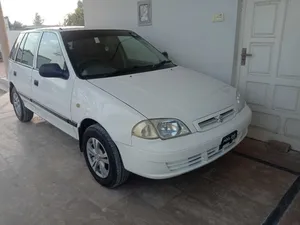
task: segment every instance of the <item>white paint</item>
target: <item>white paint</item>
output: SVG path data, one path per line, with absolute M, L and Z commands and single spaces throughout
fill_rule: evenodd
M 300 29 L 299 25 L 300 15 L 298 12 L 300 5 L 300 0 L 284 0 L 268 1 L 248 0 L 244 2 L 244 12 L 245 20 L 243 25 L 244 31 L 242 37 L 242 48 L 247 48 L 252 57 L 248 57 L 246 66 L 240 66 L 240 74 L 239 87 L 246 97 L 247 101 L 253 112 L 252 126 L 248 136 L 261 140 L 266 141 L 273 139 L 286 142 L 291 144 L 293 149 L 300 150 L 300 141 L 299 137 L 300 129 L 300 65 L 299 61 L 300 55 Z
M 160 179 L 176 176 L 195 169 L 213 161 L 234 148 L 247 135 L 247 129 L 251 119 L 251 112 L 248 106 L 238 101 L 235 88 L 205 75 L 181 67 L 177 67 L 148 72 L 100 79 L 84 80 L 77 77 L 70 61 L 58 30 L 51 30 L 59 36 L 59 41 L 62 48 L 62 54 L 66 61 L 70 76 L 68 80 L 57 78 L 42 78 L 35 68 L 37 57 L 37 50 L 34 54 L 33 68 L 26 67 L 11 60 L 10 65 L 11 69 L 8 78 L 15 86 L 17 91 L 22 90 L 22 94 L 31 97 L 32 103 L 23 99 L 27 107 L 73 137 L 78 138 L 77 129 L 49 112 L 51 110 L 68 120 L 76 122 L 78 128 L 84 119 L 93 119 L 104 127 L 118 147 L 125 168 L 130 171 L 149 178 Z M 167 140 L 162 140 L 158 138 L 154 140 L 148 140 L 132 136 L 132 129 L 137 123 L 153 117 L 160 118 L 172 118 L 181 120 L 191 130 L 188 135 Z M 229 108 L 233 109 L 234 113 L 230 119 L 218 121 L 218 127 L 200 132 L 195 128 L 199 125 L 193 122 L 200 118 L 219 115 Z M 175 172 L 166 165 L 189 161 L 191 157 L 200 156 L 201 160 L 196 164 L 179 167 Z M 222 139 L 237 130 L 237 138 L 227 145 L 219 149 Z M 21 76 L 13 76 L 15 65 L 19 67 Z M 211 151 L 217 152 L 213 157 L 208 156 Z M 40 85 L 34 86 L 34 80 L 38 80 Z M 21 84 L 22 79 L 32 81 Z M 38 104 L 48 107 L 47 111 Z
M 267 98 L 266 93 L 267 95 L 266 89 L 267 91 L 268 84 L 264 83 L 252 82 L 247 82 L 246 86 L 245 97 L 248 103 L 257 105 L 262 106 L 264 106 L 267 102 Z
M 288 11 L 287 16 L 286 14 L 286 19 L 282 41 L 281 53 L 280 57 L 279 66 L 278 76 L 287 79 L 291 78 L 297 81 L 300 81 L 300 65 L 299 61 L 300 55 L 300 43 L 299 45 L 300 35 L 299 22 L 300 16 L 298 10 L 300 6 L 300 1 L 293 0 L 289 2 Z
M 58 114 L 66 118 L 72 118 L 70 107 L 70 104 L 72 96 L 73 85 L 75 77 L 75 73 L 71 75 L 68 80 L 63 79 L 49 78 L 41 77 L 38 70 L 34 69 L 33 68 L 31 78 L 31 84 L 32 96 L 36 101 L 45 105 Z M 37 114 L 46 119 L 54 125 L 60 129 L 67 133 L 73 137 L 77 137 L 77 132 L 75 128 L 67 123 L 62 121 L 55 116 L 39 107 L 36 107 L 39 112 Z M 63 62 L 63 56 L 61 56 L 61 53 L 66 54 L 65 48 L 54 48 L 56 55 L 57 59 L 55 58 L 51 63 Z M 57 36 L 58 43 L 62 43 L 59 45 L 63 46 L 61 36 L 53 32 L 47 32 L 47 34 L 53 34 Z M 68 68 L 73 68 L 72 67 L 69 61 L 66 61 Z M 38 81 L 38 86 L 33 85 L 34 80 Z M 52 41 L 56 44 L 54 37 L 56 36 L 52 36 Z M 34 62 L 36 61 L 37 55 L 36 51 Z
M 90 82 L 125 102 L 140 112 L 148 118 L 178 118 L 184 121 L 192 130 L 196 130 L 193 126 L 193 121 L 231 107 L 234 107 L 236 102 L 236 90 L 230 86 L 210 77 L 181 67 L 161 70 L 140 74 L 135 74 L 131 76 L 122 76 L 117 79 L 113 78 L 103 79 L 93 79 Z M 193 104 L 198 101 L 200 104 Z
M 254 127 L 259 128 L 263 130 L 269 131 L 274 133 L 278 132 L 278 130 L 280 126 L 280 117 L 278 116 L 268 114 L 254 111 L 253 114 L 252 121 L 251 125 Z
M 18 90 L 22 93 L 27 93 L 28 96 L 31 96 L 31 76 L 32 68 L 30 67 L 25 67 L 19 63 L 12 63 L 11 60 L 9 60 L 8 75 L 11 74 L 11 80 L 18 88 Z M 15 73 L 17 75 L 12 75 Z
M 10 50 L 18 37 L 20 33 L 20 31 L 8 30 L 7 33 L 9 45 Z
M 273 43 L 268 43 L 270 44 L 264 43 L 253 43 L 250 45 L 249 52 L 250 52 L 256 57 L 254 57 L 250 60 L 249 61 L 249 74 L 255 74 L 262 75 L 267 74 L 265 75 L 270 75 L 271 65 L 271 60 L 273 47 Z
M 224 124 L 223 125 L 205 132 L 198 132 L 185 136 L 164 141 L 157 140 L 149 141 L 134 137 L 132 139 L 133 146 L 125 145 L 121 143 L 117 143 L 118 148 L 123 150 L 121 152 L 123 162 L 125 162 L 126 169 L 142 176 L 154 179 L 161 179 L 173 177 L 193 170 L 203 166 L 217 159 L 233 149 L 237 144 L 243 140 L 247 133 L 247 128 L 251 119 L 251 112 L 247 105 L 237 116 L 229 122 Z M 221 139 L 233 130 L 238 130 L 238 137 L 236 142 L 215 155 L 214 157 L 210 158 L 207 156 L 209 151 L 218 151 Z M 193 165 L 189 164 L 189 159 L 193 158 L 198 155 L 201 156 L 201 161 Z M 177 170 L 171 172 L 167 164 L 181 164 Z
M 15 31 L 7 30 L 7 34 L 8 40 L 9 49 L 10 51 L 12 47 L 20 33 L 20 31 Z M 1 45 L 0 48 L 1 50 Z
M 252 35 L 254 36 L 258 36 L 260 35 L 264 37 L 267 35 L 269 36 L 273 36 L 275 35 L 275 31 L 276 19 L 278 7 L 278 2 L 272 2 L 274 3 L 266 2 L 257 2 L 254 6 L 254 15 L 253 20 Z
M 138 27 L 137 4 L 138 0 L 84 0 L 85 24 L 87 28 L 116 28 L 131 29 L 137 32 L 156 46 L 161 51 L 167 51 L 169 55 L 176 63 L 214 77 L 230 84 L 232 80 L 237 17 L 237 0 L 152 0 L 152 26 Z M 223 12 L 227 19 L 220 23 L 212 23 L 212 16 L 218 12 Z

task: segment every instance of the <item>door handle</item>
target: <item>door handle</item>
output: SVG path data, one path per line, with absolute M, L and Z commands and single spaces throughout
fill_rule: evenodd
M 17 72 L 15 71 L 13 71 L 13 75 L 16 76 L 17 76 Z
M 247 52 L 247 48 L 243 48 L 242 50 L 241 57 L 241 65 L 246 65 L 246 58 L 249 57 L 254 56 L 252 54 L 248 53 Z
M 38 80 L 34 80 L 34 85 L 36 86 L 40 85 L 39 84 Z

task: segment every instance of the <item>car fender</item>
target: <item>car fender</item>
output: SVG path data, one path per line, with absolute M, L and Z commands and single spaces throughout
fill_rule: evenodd
M 131 107 L 120 100 L 101 89 L 93 85 L 91 79 L 91 83 L 85 80 L 75 79 L 74 86 L 72 95 L 71 108 L 72 120 L 77 122 L 77 128 L 79 128 L 83 120 L 87 119 L 91 119 L 95 121 L 101 125 L 109 134 L 114 141 L 129 145 L 131 145 L 132 135 L 132 128 L 139 122 L 146 119 L 143 115 Z

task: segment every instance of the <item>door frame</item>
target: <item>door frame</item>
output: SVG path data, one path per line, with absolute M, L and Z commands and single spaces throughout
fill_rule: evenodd
M 243 41 L 245 22 L 246 12 L 245 1 L 248 1 L 246 0 L 237 0 L 238 7 L 237 8 L 238 12 L 237 13 L 237 21 L 236 38 L 235 45 L 234 58 L 233 73 L 231 83 L 231 85 L 238 89 L 239 85 L 241 68 L 240 62 L 241 64 L 241 53 L 243 46 Z

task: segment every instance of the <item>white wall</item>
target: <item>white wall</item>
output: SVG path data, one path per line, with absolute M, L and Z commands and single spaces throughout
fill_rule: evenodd
M 20 31 L 13 31 L 7 30 L 8 41 L 9 45 L 9 49 L 10 51 L 12 47 L 15 42 L 16 39 L 18 38 Z M 1 44 L 0 46 L 0 52 L 1 50 Z
M 85 24 L 87 28 L 115 28 L 132 29 L 148 40 L 162 51 L 167 51 L 172 59 L 179 64 L 213 76 L 226 82 L 231 83 L 233 67 L 236 29 L 238 0 L 152 0 L 152 11 L 153 19 L 152 26 L 144 27 L 138 27 L 137 4 L 138 0 L 84 0 Z M 225 14 L 225 21 L 217 23 L 212 22 L 213 15 L 221 12 Z
M 18 37 L 20 33 L 20 31 L 7 31 L 7 33 L 9 44 L 10 49 L 11 49 L 15 41 Z

